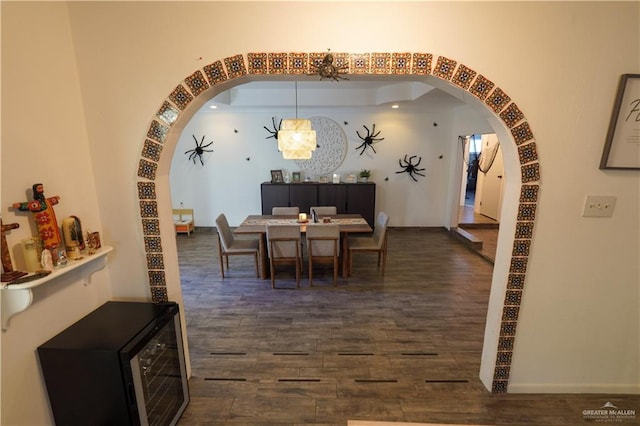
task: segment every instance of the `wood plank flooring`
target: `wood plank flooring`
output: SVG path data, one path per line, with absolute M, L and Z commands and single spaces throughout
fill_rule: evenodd
M 353 276 L 333 287 L 330 266 L 314 270 L 314 287 L 309 289 L 304 273 L 301 288 L 296 291 L 294 273 L 283 267 L 277 274 L 277 286 L 286 288 L 273 290 L 269 280 L 256 279 L 251 257 L 232 256 L 227 279 L 220 278 L 216 236 L 212 228 L 199 228 L 190 236 L 177 236 L 192 372 L 190 383 L 191 401 L 180 421 L 179 425 L 292 425 L 309 424 L 346 425 L 349 420 L 497 425 L 571 425 L 584 423 L 583 410 L 600 408 L 608 401 L 623 409 L 638 409 L 638 397 L 594 395 L 490 395 L 478 379 L 492 265 L 448 236 L 444 230 L 420 229 L 390 229 L 386 277 L 379 276 L 375 255 L 360 255 L 355 258 Z
M 459 207 L 458 223 L 458 227 L 469 233 L 473 237 L 479 239 L 482 243 L 481 247 L 472 247 L 473 250 L 492 263 L 495 261 L 499 223 L 493 219 L 483 215 L 474 212 L 474 205 L 465 205 Z

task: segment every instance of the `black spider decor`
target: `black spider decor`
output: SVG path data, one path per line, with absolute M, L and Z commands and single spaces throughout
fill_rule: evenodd
M 366 131 L 366 136 L 360 135 L 359 131 L 356 131 L 357 136 L 364 142 L 356 148 L 356 150 L 361 149 L 360 154 L 361 156 L 366 149 L 370 147 L 375 154 L 376 152 L 373 146 L 374 143 L 384 140 L 384 138 L 377 138 L 381 131 L 375 132 L 375 124 L 374 122 L 371 132 L 368 127 L 364 125 L 363 126 Z
M 321 81 L 325 78 L 330 78 L 338 82 L 340 79 L 347 80 L 349 79 L 341 75 L 344 70 L 348 69 L 348 64 L 339 67 L 334 64 L 334 57 L 331 53 L 327 53 L 323 58 L 322 62 L 318 65 L 312 64 L 310 65 L 314 68 L 314 72 L 309 75 L 319 75 Z
M 276 117 L 272 117 L 272 120 L 273 130 L 269 129 L 266 125 L 262 127 L 270 133 L 270 136 L 267 136 L 266 139 L 273 138 L 276 140 L 278 139 L 278 133 L 281 128 L 282 120 L 281 118 L 280 123 L 276 127 L 275 118 Z
M 417 175 L 425 177 L 425 175 L 419 172 L 426 170 L 424 168 L 418 168 L 419 165 L 422 159 L 423 158 L 419 157 L 417 163 L 413 164 L 413 160 L 417 156 L 411 156 L 407 161 L 407 155 L 405 155 L 404 159 L 399 159 L 399 165 L 403 170 L 398 171 L 395 173 L 408 173 L 411 178 L 416 182 L 418 182 L 414 175 Z
M 213 144 L 213 141 L 205 145 L 203 145 L 205 137 L 204 134 L 200 142 L 196 139 L 195 135 L 192 135 L 196 145 L 195 149 L 185 151 L 185 154 L 189 154 L 188 159 L 193 161 L 194 165 L 196 162 L 196 158 L 198 158 L 203 166 L 204 166 L 203 158 L 202 157 L 205 152 L 213 152 L 213 150 L 204 149 Z

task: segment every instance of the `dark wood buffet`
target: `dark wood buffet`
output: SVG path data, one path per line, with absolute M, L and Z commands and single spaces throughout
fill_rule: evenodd
M 317 183 L 313 182 L 295 183 L 270 183 L 266 182 L 261 185 L 262 215 L 271 215 L 272 207 L 287 206 L 298 206 L 301 212 L 310 213 L 310 208 L 316 206 L 337 206 L 337 214 L 360 214 L 365 218 L 370 226 L 374 227 L 375 217 L 375 205 L 376 187 L 375 183 Z

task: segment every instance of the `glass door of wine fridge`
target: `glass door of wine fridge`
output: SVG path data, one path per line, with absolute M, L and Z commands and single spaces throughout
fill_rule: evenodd
M 185 365 L 183 354 L 180 325 L 177 316 L 156 333 L 130 360 L 130 364 L 135 392 L 137 409 L 142 425 L 174 425 L 186 407 L 189 397 L 187 389 Z

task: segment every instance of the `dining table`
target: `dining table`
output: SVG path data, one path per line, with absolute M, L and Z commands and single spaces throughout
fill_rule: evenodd
M 259 251 L 261 270 L 261 277 L 265 279 L 269 278 L 267 245 L 266 234 L 267 226 L 272 225 L 289 225 L 296 224 L 300 226 L 301 235 L 306 235 L 306 227 L 313 220 L 300 220 L 298 215 L 249 215 L 243 221 L 233 232 L 237 235 L 259 235 Z M 318 224 L 321 225 L 325 223 L 338 224 L 340 233 L 341 245 L 340 253 L 342 268 L 342 277 L 347 279 L 349 270 L 348 266 L 349 262 L 348 238 L 349 234 L 362 234 L 371 233 L 373 230 L 361 214 L 338 214 L 336 215 L 324 215 L 318 219 Z

